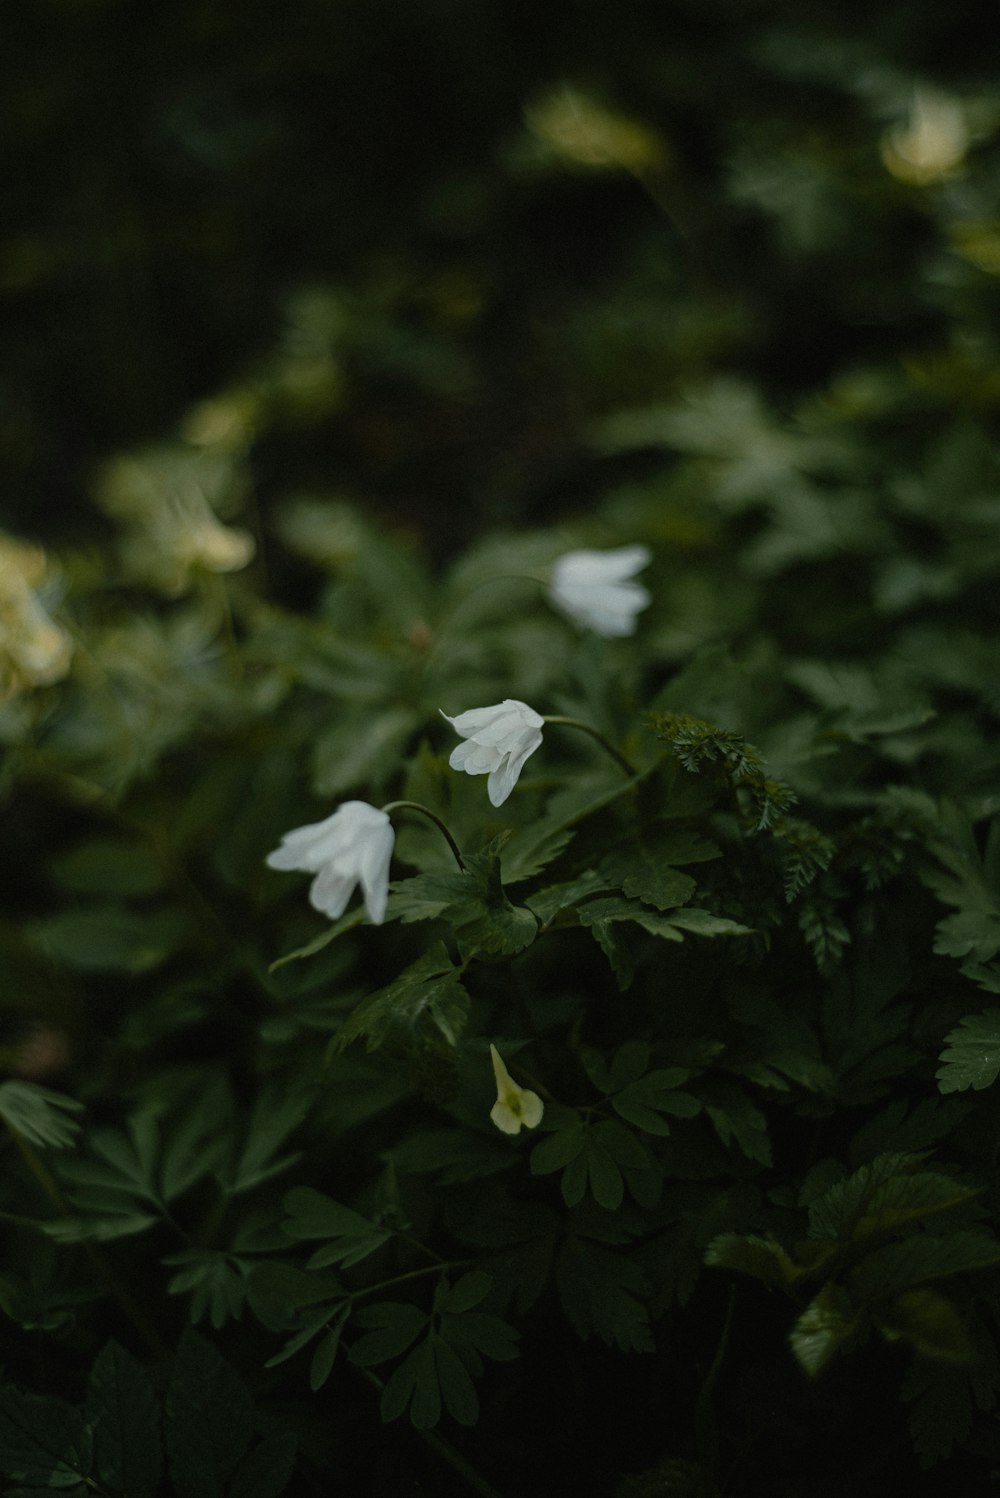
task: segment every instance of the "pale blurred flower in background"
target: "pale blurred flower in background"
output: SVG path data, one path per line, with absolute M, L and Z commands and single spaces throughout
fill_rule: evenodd
M 65 676 L 69 669 L 73 648 L 71 638 L 51 619 L 36 590 L 43 582 L 47 568 L 45 555 L 41 548 L 0 535 L 0 700 L 24 689 L 51 684 Z
M 637 614 L 651 602 L 651 595 L 642 585 L 632 580 L 635 573 L 649 564 L 652 552 L 641 543 L 608 551 L 580 550 L 569 552 L 558 559 L 553 567 L 548 593 L 550 602 L 579 626 L 608 638 L 626 636 L 635 633 Z
M 925 186 L 953 175 L 962 166 L 969 143 L 969 132 L 960 100 L 935 90 L 919 87 L 914 92 L 909 119 L 884 132 L 881 144 L 883 164 L 897 178 L 917 186 Z
M 221 574 L 242 570 L 254 557 L 256 548 L 252 535 L 245 529 L 224 524 L 216 509 L 230 509 L 245 487 L 245 476 L 238 456 L 221 444 L 196 449 L 178 444 L 152 448 L 118 457 L 105 466 L 98 478 L 96 494 L 103 509 L 127 527 L 121 550 L 127 571 L 174 597 L 191 589 L 198 571 Z

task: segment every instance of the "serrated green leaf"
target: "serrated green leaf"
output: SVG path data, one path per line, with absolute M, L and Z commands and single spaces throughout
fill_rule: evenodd
M 94 1362 L 88 1382 L 85 1406 L 86 1421 L 94 1430 L 96 1472 L 100 1482 L 133 1498 L 155 1498 L 160 1482 L 163 1462 L 159 1406 L 150 1377 L 133 1356 L 113 1340 L 107 1343 Z
M 173 1486 L 189 1498 L 223 1498 L 230 1475 L 247 1452 L 252 1438 L 252 1401 L 242 1379 L 205 1338 L 188 1328 L 180 1338 L 164 1400 L 164 1442 Z
M 919 1355 L 954 1363 L 968 1363 L 972 1356 L 972 1347 L 966 1326 L 953 1303 L 935 1290 L 925 1287 L 906 1291 L 895 1297 L 888 1306 L 879 1307 L 875 1319 L 880 1331 L 890 1340 L 905 1340 Z
M 644 901 L 662 911 L 685 903 L 697 887 L 695 880 L 672 867 L 657 850 L 656 846 L 645 846 L 640 844 L 621 848 L 606 856 L 600 866 L 600 872 L 613 884 L 623 890 L 626 896 Z
M 958 1230 L 947 1234 L 918 1233 L 885 1245 L 866 1256 L 851 1272 L 850 1285 L 853 1295 L 871 1300 L 894 1295 L 927 1281 L 986 1268 L 1000 1262 L 1000 1242 L 984 1233 L 970 1230 Z
M 708 1266 L 730 1268 L 746 1274 L 773 1288 L 786 1289 L 807 1271 L 793 1262 L 781 1244 L 774 1239 L 725 1233 L 718 1236 L 710 1242 L 705 1252 L 704 1261 Z
M 580 1336 L 586 1340 L 595 1333 L 608 1345 L 626 1352 L 650 1352 L 655 1348 L 649 1327 L 649 1315 L 643 1300 L 648 1291 L 645 1275 L 636 1263 L 589 1240 L 574 1235 L 562 1247 L 556 1261 L 556 1283 L 563 1309 Z
M 765 1117 L 747 1095 L 736 1088 L 713 1083 L 711 1089 L 703 1097 L 704 1108 L 719 1138 L 724 1145 L 735 1144 L 746 1157 L 765 1165 L 772 1164 L 772 1150 Z
M 294 1469 L 297 1447 L 297 1439 L 294 1433 L 282 1430 L 275 1430 L 270 1432 L 247 1453 L 232 1476 L 227 1491 L 230 1498 L 282 1498 L 289 1490 L 288 1485 Z
M 936 1074 L 940 1093 L 948 1093 L 970 1089 L 982 1090 L 993 1085 L 1000 1073 L 1000 1008 L 991 1008 L 977 1015 L 966 1016 L 947 1036 L 945 1047 L 940 1056 L 940 1065 Z
M 364 1037 L 369 1052 L 390 1043 L 406 1051 L 443 1040 L 451 1047 L 456 1045 L 465 1027 L 470 999 L 442 943 L 436 943 L 391 984 L 364 999 L 348 1017 L 337 1039 L 337 1049 L 343 1049 L 355 1039 Z
M 789 1335 L 789 1343 L 796 1359 L 805 1372 L 814 1377 L 824 1369 L 831 1359 L 850 1345 L 859 1333 L 862 1323 L 847 1293 L 841 1288 L 831 1283 L 824 1286 L 796 1322 Z
M 64 1489 L 90 1477 L 93 1469 L 92 1435 L 79 1410 L 55 1396 L 41 1396 L 24 1393 L 9 1385 L 0 1388 L 0 1470 L 41 1486 Z
M 809 1205 L 809 1232 L 811 1237 L 860 1243 L 896 1233 L 903 1227 L 963 1203 L 976 1194 L 975 1188 L 963 1186 L 944 1174 L 919 1171 L 919 1156 L 886 1154 L 878 1157 L 826 1191 Z

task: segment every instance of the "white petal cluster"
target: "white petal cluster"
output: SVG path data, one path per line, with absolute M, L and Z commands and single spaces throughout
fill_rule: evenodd
M 519 1087 L 511 1078 L 495 1046 L 491 1043 L 490 1052 L 497 1089 L 497 1100 L 490 1112 L 491 1120 L 502 1132 L 513 1135 L 518 1134 L 522 1126 L 529 1129 L 537 1127 L 543 1116 L 544 1106 L 539 1096 L 533 1091 Z
M 488 774 L 487 791 L 493 807 L 499 807 L 511 793 L 526 760 L 541 744 L 544 718 L 523 702 L 515 699 L 505 699 L 501 704 L 469 710 L 453 717 L 441 712 L 466 742 L 456 746 L 449 757 L 449 766 L 472 775 Z
M 550 602 L 579 626 L 608 638 L 627 636 L 635 632 L 637 614 L 649 604 L 652 595 L 641 585 L 633 580 L 634 574 L 650 563 L 651 553 L 645 545 L 636 544 L 609 551 L 579 550 L 567 553 L 558 559 L 554 565 L 548 592 Z
M 389 871 L 395 836 L 388 814 L 362 801 L 347 801 L 322 822 L 302 826 L 285 834 L 279 847 L 267 856 L 266 863 L 274 869 L 307 871 L 316 875 L 309 892 L 309 899 L 314 908 L 335 920 L 343 914 L 356 887 L 360 883 L 367 912 L 372 923 L 381 925 L 385 916 L 388 893 Z

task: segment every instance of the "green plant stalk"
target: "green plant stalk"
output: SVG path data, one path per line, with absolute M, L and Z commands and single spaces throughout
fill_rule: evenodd
M 588 734 L 597 741 L 616 762 L 629 778 L 634 778 L 638 773 L 637 768 L 619 752 L 601 732 L 585 722 L 569 716 L 557 715 L 543 715 L 543 722 L 554 725 L 574 727 Z
M 420 812 L 435 824 L 448 844 L 460 871 L 465 872 L 465 865 L 456 842 L 443 820 L 423 804 L 403 799 L 388 802 L 379 809 L 388 814 L 395 810 L 404 809 L 414 810 Z

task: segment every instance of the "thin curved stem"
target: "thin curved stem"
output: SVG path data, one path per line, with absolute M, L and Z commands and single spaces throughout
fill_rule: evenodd
M 393 801 L 382 806 L 380 810 L 386 813 L 399 809 L 410 809 L 420 812 L 435 824 L 447 842 L 461 872 L 466 871 L 460 851 L 455 840 L 443 820 L 428 808 L 420 803 L 404 799 Z
M 572 717 L 559 715 L 545 715 L 542 720 L 548 724 L 573 727 L 587 733 L 599 743 L 615 760 L 626 774 L 631 778 L 636 776 L 638 771 L 610 742 L 602 733 L 587 723 Z

